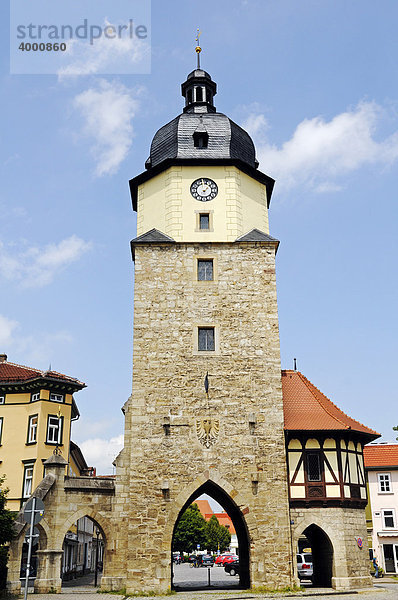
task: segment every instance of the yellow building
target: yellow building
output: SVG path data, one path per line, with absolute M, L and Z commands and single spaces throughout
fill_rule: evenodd
M 57 447 L 69 464 L 67 475 L 82 475 L 78 458 L 70 455 L 71 422 L 79 418 L 79 412 L 72 394 L 84 388 L 85 384 L 71 377 L 52 371 L 44 371 L 8 362 L 6 354 L 0 354 L 0 474 L 6 474 L 6 485 L 9 489 L 8 500 L 8 508 L 18 511 L 44 476 L 43 463 Z

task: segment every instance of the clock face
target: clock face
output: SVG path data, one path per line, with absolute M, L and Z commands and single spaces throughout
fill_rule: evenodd
M 192 196 L 199 201 L 208 201 L 213 199 L 217 196 L 218 192 L 218 188 L 216 183 L 212 180 L 208 178 L 201 178 L 196 180 L 192 183 L 190 187 L 190 191 Z

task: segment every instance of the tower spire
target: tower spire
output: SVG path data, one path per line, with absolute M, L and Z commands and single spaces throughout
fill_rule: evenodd
M 197 34 L 195 40 L 196 44 L 195 51 L 197 54 L 197 68 L 199 71 L 200 67 L 200 54 L 202 50 L 199 44 L 199 38 L 201 34 L 201 33 L 198 27 L 197 30 Z

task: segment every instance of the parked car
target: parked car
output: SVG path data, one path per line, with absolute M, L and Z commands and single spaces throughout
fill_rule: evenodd
M 223 565 L 224 566 L 228 563 L 229 563 L 240 560 L 238 559 L 240 558 L 236 555 L 229 555 L 224 558 Z
M 182 560 L 181 556 L 179 552 L 173 552 L 173 561 L 175 564 L 179 564 L 183 561 Z
M 233 560 L 235 561 L 227 562 L 224 567 L 225 572 L 229 573 L 232 576 L 239 574 L 239 560 Z
M 213 567 L 214 565 L 214 559 L 212 555 L 200 555 L 202 556 L 198 556 L 199 560 L 199 566 L 208 567 Z
M 216 557 L 215 562 L 216 565 L 219 566 L 223 566 L 225 559 L 231 557 L 238 558 L 232 553 L 223 553 Z
M 297 563 L 298 575 L 299 579 L 312 579 L 313 575 L 313 569 L 312 554 L 306 554 L 297 554 Z

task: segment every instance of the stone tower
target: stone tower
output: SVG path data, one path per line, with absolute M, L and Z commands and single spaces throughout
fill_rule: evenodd
M 284 436 L 280 354 L 275 273 L 275 256 L 279 242 L 269 235 L 268 211 L 274 180 L 259 171 L 251 136 L 213 106 L 217 87 L 207 72 L 198 69 L 189 74 L 181 89 L 186 103 L 182 113 L 155 133 L 145 171 L 130 181 L 133 206 L 137 213 L 137 236 L 131 243 L 135 269 L 133 379 L 132 394 L 125 406 L 125 446 L 117 460 L 115 507 L 118 517 L 117 558 L 108 572 L 125 572 L 127 592 L 147 590 L 166 591 L 171 585 L 171 553 L 173 532 L 179 517 L 189 504 L 202 493 L 208 493 L 228 511 L 238 535 L 242 586 L 284 587 L 293 583 L 293 574 Z M 109 576 L 110 587 L 118 586 Z

